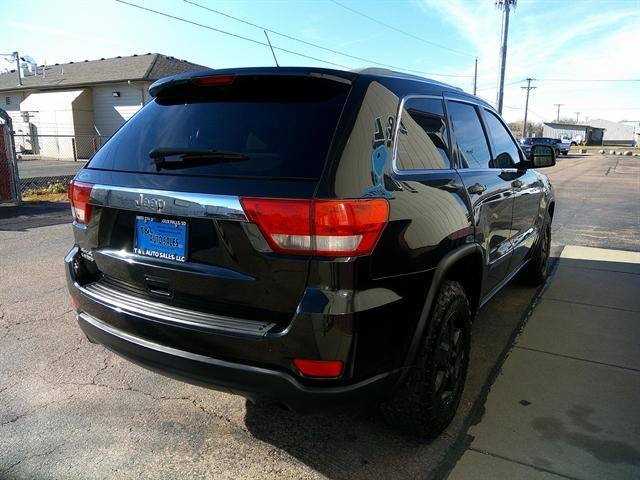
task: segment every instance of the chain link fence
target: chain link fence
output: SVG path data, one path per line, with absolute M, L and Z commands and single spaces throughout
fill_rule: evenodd
M 18 205 L 21 203 L 21 199 L 18 176 L 17 165 L 13 141 L 12 118 L 2 109 L 0 109 L 0 203 L 8 202 L 12 202 Z
M 89 158 L 104 144 L 109 137 L 97 135 L 33 135 L 15 134 L 14 139 L 20 182 L 20 191 L 43 189 L 60 184 L 66 185 L 84 165 Z
M 47 160 L 70 161 L 86 161 L 104 144 L 109 137 L 98 135 L 26 135 L 14 134 L 14 140 L 17 154 L 19 160 Z

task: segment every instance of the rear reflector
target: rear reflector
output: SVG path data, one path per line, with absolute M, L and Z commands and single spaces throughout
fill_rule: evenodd
M 78 312 L 80 307 L 78 299 L 75 297 L 71 297 L 71 301 L 72 307 L 74 311 Z
M 353 256 L 370 254 L 377 242 L 388 220 L 389 205 L 386 199 L 343 200 L 305 200 L 250 198 L 241 198 L 241 202 L 249 220 L 257 224 L 272 249 L 277 252 L 293 254 L 335 256 Z
M 91 205 L 88 203 L 89 201 L 93 185 L 72 180 L 69 184 L 68 189 L 68 195 L 70 202 L 73 218 L 77 223 L 85 224 L 89 221 L 91 214 Z
M 343 361 L 324 361 L 300 359 L 294 359 L 294 364 L 299 371 L 304 375 L 310 377 L 322 377 L 326 378 L 333 377 L 337 377 L 341 375 L 343 368 Z
M 203 86 L 218 86 L 229 85 L 233 83 L 235 79 L 235 75 L 216 75 L 212 76 L 194 77 L 196 78 L 191 79 L 196 83 Z

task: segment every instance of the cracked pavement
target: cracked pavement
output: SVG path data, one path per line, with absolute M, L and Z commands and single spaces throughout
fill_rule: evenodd
M 466 429 L 479 410 L 490 378 L 530 305 L 536 290 L 514 283 L 488 304 L 474 324 L 470 373 L 458 415 L 444 434 L 432 442 L 424 442 L 395 433 L 372 411 L 300 417 L 266 402 L 252 404 L 239 397 L 185 384 L 148 371 L 121 359 L 100 346 L 89 343 L 75 323 L 64 280 L 63 257 L 73 243 L 67 205 L 0 207 L 0 479 L 95 478 L 330 478 L 335 479 L 438 478 L 444 474 L 462 449 Z M 560 208 L 567 209 L 569 222 L 578 222 L 578 204 L 584 200 L 574 191 Z
M 471 370 L 461 410 L 449 430 L 434 442 L 423 442 L 395 433 L 372 411 L 300 417 L 267 402 L 247 403 L 243 398 L 182 383 L 145 370 L 122 359 L 101 347 L 88 342 L 75 322 L 63 275 L 63 257 L 73 242 L 66 205 L 37 207 L 30 206 L 12 210 L 0 209 L 0 457 L 0 479 L 44 478 L 275 478 L 430 478 L 437 472 L 468 421 L 470 414 L 491 370 L 527 308 L 535 291 L 517 284 L 498 297 L 477 322 L 478 332 L 474 339 L 475 367 Z

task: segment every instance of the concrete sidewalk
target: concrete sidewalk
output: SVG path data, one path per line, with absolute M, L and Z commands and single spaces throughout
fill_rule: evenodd
M 469 479 L 640 479 L 640 253 L 567 246 L 560 257 L 558 268 L 507 359 L 488 396 L 482 421 L 470 428 L 471 443 L 448 477 L 452 480 Z

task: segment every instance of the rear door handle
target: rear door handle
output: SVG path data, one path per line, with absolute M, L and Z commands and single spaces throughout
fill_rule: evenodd
M 523 185 L 523 183 L 519 180 L 514 180 L 511 184 L 513 188 L 521 188 Z
M 481 194 L 485 191 L 487 187 L 478 183 L 475 183 L 467 188 L 467 191 L 471 194 Z

